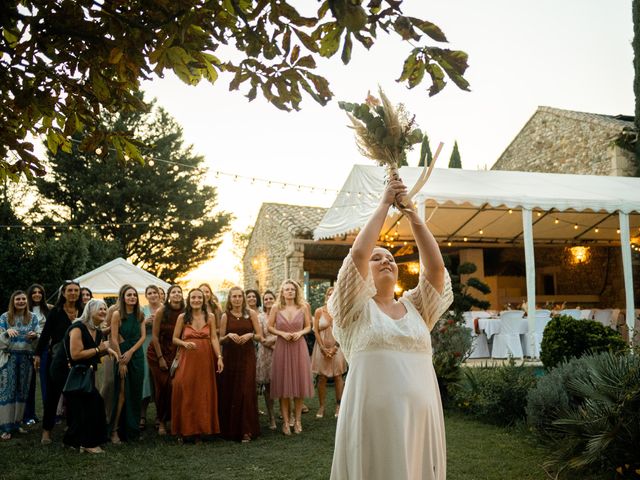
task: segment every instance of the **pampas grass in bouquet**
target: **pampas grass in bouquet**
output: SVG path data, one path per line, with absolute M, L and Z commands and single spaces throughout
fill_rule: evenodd
M 428 139 L 417 126 L 415 122 L 415 115 L 411 115 L 402 104 L 395 106 L 391 103 L 381 88 L 379 88 L 379 99 L 369 94 L 364 103 L 357 103 L 339 102 L 339 107 L 346 111 L 355 132 L 356 143 L 361 154 L 386 168 L 387 180 L 399 179 L 398 168 L 407 165 L 407 151 L 411 150 L 415 144 L 422 143 L 421 157 L 425 156 L 428 149 L 425 145 Z M 406 208 L 408 199 L 403 198 L 396 201 L 396 207 L 400 210 Z

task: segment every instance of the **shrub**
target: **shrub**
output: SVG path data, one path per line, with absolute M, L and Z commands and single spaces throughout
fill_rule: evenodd
M 454 391 L 455 405 L 464 412 L 485 422 L 503 425 L 512 425 L 524 419 L 526 402 L 528 391 L 536 384 L 536 377 L 533 369 L 522 364 L 516 365 L 512 358 L 508 365 L 496 367 L 487 366 L 464 369 L 464 376 Z
M 540 358 L 545 367 L 551 369 L 563 361 L 573 358 L 578 358 L 587 353 L 594 353 L 602 351 L 620 352 L 627 348 L 627 344 L 618 332 L 595 321 L 577 320 L 567 316 L 557 316 L 550 321 L 545 328 L 542 341 Z
M 434 326 L 431 333 L 433 350 L 433 361 L 434 367 L 438 380 L 442 400 L 445 405 L 449 404 L 451 386 L 457 383 L 460 379 L 460 370 L 462 362 L 469 356 L 472 343 L 471 330 L 463 325 L 464 324 L 453 315 L 447 314 Z
M 571 406 L 577 406 L 580 400 L 569 395 L 567 388 L 568 381 L 585 371 L 587 355 L 580 358 L 573 358 L 567 362 L 563 362 L 538 379 L 536 386 L 530 390 L 527 396 L 526 414 L 527 423 L 535 434 L 545 441 L 550 442 L 558 439 L 558 430 L 552 423 L 559 418 L 560 414 Z
M 633 354 L 629 352 L 620 354 L 609 352 L 585 356 L 579 370 L 573 370 L 575 375 L 569 374 L 566 383 L 568 394 L 577 400 L 571 401 L 569 407 L 561 411 L 553 424 L 561 441 L 554 442 L 554 449 L 548 465 L 560 469 L 565 469 L 575 473 L 591 471 L 616 472 L 616 478 L 625 479 L 640 478 L 640 351 Z

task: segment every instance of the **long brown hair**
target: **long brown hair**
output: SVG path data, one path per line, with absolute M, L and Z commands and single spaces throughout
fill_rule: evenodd
M 120 316 L 120 321 L 123 322 L 127 315 L 125 299 L 125 295 L 128 290 L 133 290 L 136 294 L 137 301 L 133 309 L 134 314 L 136 319 L 140 322 L 144 320 L 144 316 L 140 308 L 140 304 L 139 297 L 137 290 L 132 285 L 126 284 L 121 287 L 118 298 L 118 309 Z
M 202 289 L 202 287 L 207 287 L 211 293 L 211 297 L 208 302 L 205 295 L 205 303 L 209 308 L 212 313 L 218 318 L 222 315 L 222 309 L 219 303 L 219 301 L 209 283 L 204 282 L 199 285 L 198 289 Z
M 8 322 L 10 326 L 15 326 L 15 318 L 16 312 L 14 302 L 16 296 L 23 295 L 28 298 L 25 292 L 21 290 L 17 290 L 12 293 L 10 297 L 7 315 Z M 28 303 L 26 303 L 24 311 L 22 321 L 23 325 L 28 325 L 31 320 L 31 313 L 28 308 Z
M 244 290 L 240 286 L 235 286 L 230 288 L 228 292 L 225 311 L 228 318 L 231 313 L 232 309 L 231 298 L 231 292 L 238 290 L 242 293 L 243 300 L 241 310 L 242 308 L 242 318 L 250 318 L 249 311 L 246 302 L 246 298 Z
M 34 306 L 40 306 L 40 311 L 42 316 L 46 318 L 50 310 L 49 306 L 46 300 L 46 295 L 44 287 L 40 284 L 35 283 L 30 286 L 27 291 L 27 299 L 28 309 L 32 312 Z M 42 299 L 38 305 L 33 302 L 32 297 L 33 293 L 36 289 L 40 290 L 42 295 Z
M 166 292 L 165 301 L 163 308 L 162 323 L 169 321 L 169 313 L 172 309 L 170 303 L 170 295 L 172 291 L 177 288 L 182 292 L 182 288 L 178 285 L 171 285 Z M 183 297 L 180 304 L 179 311 L 182 312 L 185 310 L 185 303 Z
M 187 325 L 191 324 L 193 319 L 193 310 L 190 304 L 190 297 L 193 292 L 200 292 L 203 296 L 203 302 L 202 309 L 204 316 L 205 322 L 208 322 L 208 313 L 207 304 L 204 297 L 204 292 L 199 288 L 194 288 L 189 291 L 187 297 L 186 305 L 184 313 L 184 324 Z

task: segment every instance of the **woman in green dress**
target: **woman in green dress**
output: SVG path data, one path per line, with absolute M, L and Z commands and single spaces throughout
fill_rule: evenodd
M 122 287 L 119 299 L 119 309 L 113 313 L 111 324 L 111 343 L 119 358 L 118 367 L 115 372 L 114 399 L 114 408 L 111 421 L 111 442 L 117 444 L 124 440 L 134 440 L 138 438 L 140 433 L 139 424 L 140 420 L 144 374 L 144 361 L 142 348 L 146 335 L 144 316 L 140 308 L 138 293 L 134 287 L 129 285 Z

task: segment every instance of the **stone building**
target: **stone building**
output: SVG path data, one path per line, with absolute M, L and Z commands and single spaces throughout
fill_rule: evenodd
M 495 170 L 524 171 L 550 173 L 632 176 L 635 170 L 633 153 L 619 146 L 619 140 L 634 136 L 635 129 L 632 117 L 622 115 L 612 116 L 563 110 L 541 105 L 490 169 Z
M 540 106 L 490 169 L 497 170 L 612 176 L 633 176 L 636 168 L 633 153 L 620 146 L 621 141 L 632 139 L 636 136 L 633 117 L 622 115 L 613 116 L 564 110 L 545 106 Z M 624 307 L 624 291 L 620 251 L 618 246 L 589 246 L 589 259 L 578 263 L 572 262 L 567 248 L 558 247 L 548 248 L 536 247 L 536 288 L 540 298 L 567 298 L 571 304 Z M 515 302 L 524 293 L 524 252 L 520 247 L 484 250 L 484 254 L 475 258 L 480 268 L 488 277 L 502 275 L 504 286 L 497 285 L 498 291 L 494 292 L 494 301 L 500 305 Z M 638 279 L 640 268 L 636 260 L 634 264 L 634 278 Z M 640 282 L 635 281 L 635 298 L 640 294 Z M 518 274 L 506 272 L 518 268 L 522 271 Z
M 243 258 L 244 282 L 245 288 L 254 288 L 262 292 L 267 289 L 277 290 L 285 279 L 292 278 L 302 285 L 308 285 L 314 281 L 333 280 L 336 276 L 343 259 L 348 251 L 349 245 L 339 240 L 319 243 L 312 240 L 313 231 L 322 219 L 327 209 L 323 208 L 273 203 L 264 203 L 261 207 Z

